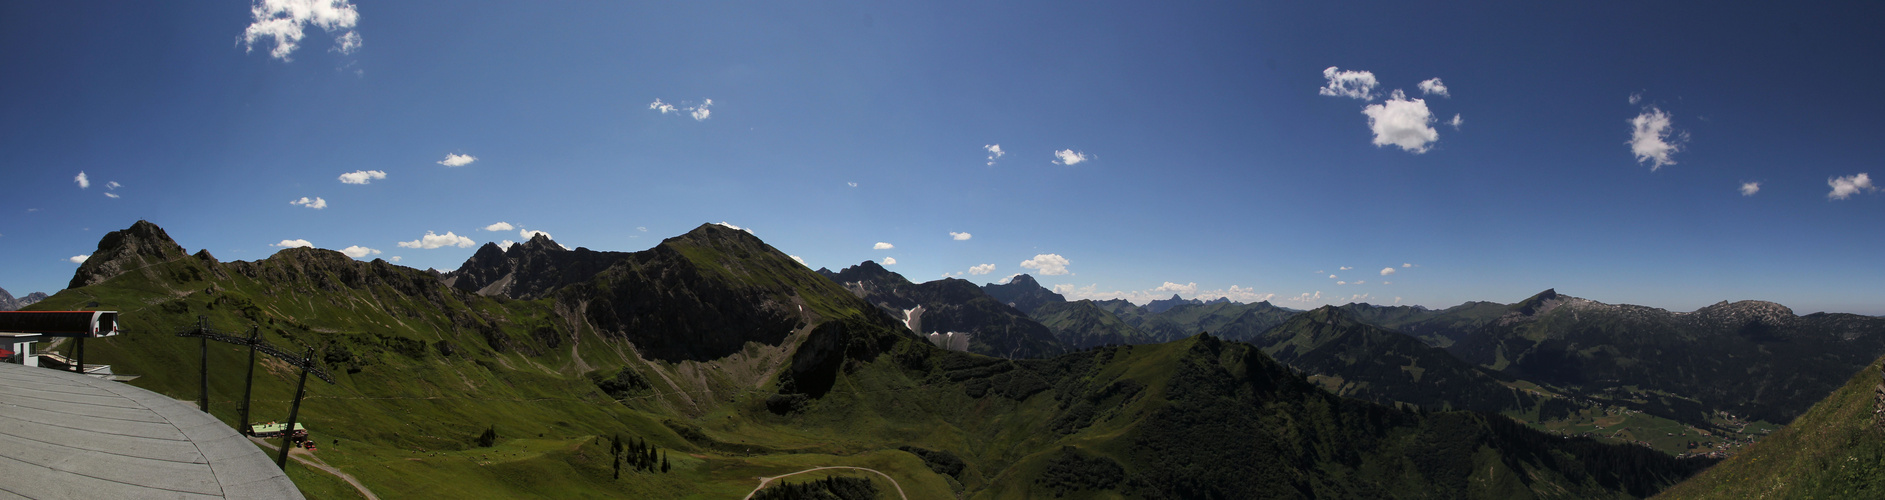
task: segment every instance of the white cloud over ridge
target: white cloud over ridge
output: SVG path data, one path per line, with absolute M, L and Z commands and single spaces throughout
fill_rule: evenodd
M 535 238 L 535 236 L 540 235 L 554 241 L 554 237 L 549 233 L 542 231 L 531 230 L 519 228 L 519 234 L 521 239 L 528 241 Z
M 345 30 L 336 40 L 335 51 L 350 55 L 362 45 L 362 40 L 354 29 L 359 19 L 358 9 L 347 0 L 258 0 L 251 8 L 253 21 L 245 30 L 243 36 L 246 51 L 251 51 L 257 41 L 274 43 L 269 56 L 288 62 L 305 35 L 304 27 L 311 24 L 330 33 Z
M 1054 164 L 1061 165 L 1074 165 L 1089 160 L 1089 157 L 1082 152 L 1076 152 L 1070 149 L 1054 151 L 1054 154 L 1057 159 L 1053 161 Z
M 307 197 L 302 197 L 297 200 L 290 201 L 291 205 L 305 206 L 305 207 L 318 210 L 326 208 L 327 204 L 324 199 L 317 197 L 311 199 Z
M 972 238 L 972 234 L 965 232 L 950 232 L 951 238 L 956 241 L 961 241 L 968 240 Z
M 448 167 L 458 167 L 470 164 L 478 160 L 475 156 L 450 153 L 449 152 L 447 158 L 436 163 Z
M 1132 291 L 1100 291 L 1096 283 L 1084 287 L 1070 284 L 1063 284 L 1052 286 L 1052 291 L 1063 295 L 1069 300 L 1102 300 L 1123 299 L 1136 304 L 1142 305 L 1151 301 L 1168 299 L 1173 293 L 1183 298 L 1205 300 L 1215 300 L 1222 298 L 1241 303 L 1253 303 L 1273 300 L 1277 295 L 1273 293 L 1259 293 L 1252 289 L 1234 285 L 1226 289 L 1200 290 L 1196 283 L 1180 284 L 1172 282 L 1167 282 L 1153 289 Z
M 483 230 L 492 232 L 501 231 L 508 231 L 516 228 L 512 225 L 506 222 L 501 221 L 484 227 Z
M 1760 182 L 1748 182 L 1742 184 L 1739 189 L 1739 192 L 1745 197 L 1752 196 L 1760 191 Z
M 383 253 L 379 250 L 355 245 L 357 246 L 350 246 L 340 250 L 340 252 L 352 258 L 358 259 L 370 255 L 375 255 Z
M 1024 269 L 1036 269 L 1040 274 L 1049 276 L 1070 274 L 1066 267 L 1071 263 L 1068 259 L 1057 254 L 1037 254 L 1034 258 L 1026 260 L 1020 263 L 1020 267 Z
M 1828 200 L 1844 200 L 1857 193 L 1874 191 L 1878 189 L 1869 178 L 1868 173 L 1860 173 L 1855 175 L 1828 179 L 1828 184 L 1832 189 L 1827 195 Z
M 796 255 L 789 255 L 789 257 L 801 265 L 809 268 L 809 264 L 802 258 Z
M 893 249 L 896 247 L 894 245 L 886 242 L 878 242 L 873 245 L 872 250 L 880 250 Z
M 1318 94 L 1326 96 L 1347 97 L 1371 101 L 1374 97 L 1374 90 L 1378 85 L 1378 80 L 1370 71 L 1342 71 L 1332 65 L 1322 72 L 1328 83 L 1319 89 Z
M 462 248 L 468 248 L 476 244 L 472 239 L 456 235 L 449 231 L 444 235 L 438 235 L 432 231 L 427 231 L 426 235 L 417 240 L 397 242 L 398 246 L 404 248 L 433 249 L 451 246 Z
M 84 255 L 80 255 L 69 257 L 66 261 L 76 264 L 81 264 L 87 260 L 92 255 L 86 254 Z
M 1423 95 L 1435 95 L 1450 98 L 1449 90 L 1442 81 L 1441 79 L 1436 77 L 1431 79 L 1420 82 L 1417 86 Z
M 1395 90 L 1385 102 L 1365 106 L 1362 112 L 1368 117 L 1369 125 L 1374 137 L 1373 144 L 1379 146 L 1393 145 L 1415 154 L 1425 153 L 1439 138 L 1439 134 L 1430 124 L 1435 120 L 1424 99 L 1407 98 L 1401 90 Z
M 732 229 L 746 232 L 750 234 L 756 234 L 749 228 L 745 228 L 727 223 L 729 222 L 722 221 L 715 224 Z
M 362 185 L 369 184 L 373 180 L 386 179 L 387 175 L 384 171 L 372 170 L 361 170 L 340 175 L 339 180 L 346 184 L 358 184 Z
M 968 273 L 972 275 L 983 275 L 991 273 L 996 269 L 995 265 L 986 263 L 973 266 L 969 268 Z
M 1649 162 L 1653 172 L 1663 166 L 1676 164 L 1671 155 L 1682 150 L 1681 144 L 1687 137 L 1686 133 L 1673 132 L 1671 115 L 1654 106 L 1644 108 L 1642 113 L 1631 119 L 1632 133 L 1630 141 L 1631 150 L 1639 164 Z
M 271 246 L 285 248 L 303 248 L 314 247 L 307 239 L 284 239 L 278 243 L 269 245 Z

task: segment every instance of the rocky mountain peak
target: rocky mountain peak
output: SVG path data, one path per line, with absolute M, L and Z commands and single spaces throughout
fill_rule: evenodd
M 96 250 L 77 270 L 67 288 L 77 288 L 102 282 L 125 272 L 184 257 L 188 254 L 160 227 L 147 221 L 140 220 L 127 229 L 110 232 L 101 239 Z
M 1042 286 L 1028 274 L 1020 274 L 1013 277 L 1005 284 L 989 284 L 981 287 L 983 292 L 996 300 L 1029 314 L 1045 304 L 1066 302 L 1065 297 Z

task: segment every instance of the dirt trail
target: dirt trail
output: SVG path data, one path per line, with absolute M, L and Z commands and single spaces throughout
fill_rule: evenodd
M 884 473 L 870 468 L 847 466 L 824 466 L 786 474 L 778 476 L 766 477 L 760 477 L 761 482 L 755 489 L 746 496 L 743 500 L 749 500 L 772 481 L 786 477 L 820 470 L 833 469 L 851 469 L 867 471 L 878 474 L 891 482 L 896 489 L 900 498 L 907 500 L 907 495 L 905 495 L 899 484 L 895 479 Z
M 378 500 L 378 497 L 354 477 L 326 464 L 317 457 L 313 457 L 304 450 L 296 449 L 290 449 L 290 458 L 305 465 L 338 477 L 344 480 L 351 485 L 368 500 Z M 273 451 L 279 451 L 279 447 L 263 439 L 250 437 L 251 440 Z

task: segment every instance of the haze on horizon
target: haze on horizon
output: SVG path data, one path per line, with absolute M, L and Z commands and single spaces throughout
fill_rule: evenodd
M 542 231 L 568 247 L 636 251 L 710 221 L 740 226 L 813 267 L 838 269 L 871 259 L 918 282 L 946 275 L 986 283 L 1025 272 L 1072 298 L 1217 298 L 1304 308 L 1357 301 L 1449 307 L 1468 300 L 1516 301 L 1547 288 L 1594 300 L 1687 311 L 1722 300 L 1768 299 L 1796 310 L 1885 314 L 1879 154 L 1864 145 L 1882 133 L 1885 95 L 1864 90 L 1884 77 L 1885 36 L 1869 26 L 1885 6 L 1524 5 L 1436 6 L 1381 2 L 1335 5 L 1053 3 L 560 5 L 329 0 L 265 0 L 252 4 L 0 4 L 1 83 L 0 182 L 0 285 L 17 295 L 61 289 L 104 233 L 147 218 L 188 248 L 229 260 L 259 260 L 284 247 L 308 245 L 419 268 L 455 269 L 483 242 L 523 241 Z

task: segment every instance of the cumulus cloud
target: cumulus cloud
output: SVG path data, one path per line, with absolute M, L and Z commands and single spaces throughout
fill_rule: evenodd
M 472 239 L 456 235 L 452 231 L 442 236 L 431 231 L 427 231 L 426 235 L 413 241 L 405 241 L 396 243 L 399 247 L 406 248 L 433 249 L 450 246 L 455 246 L 461 248 L 468 248 L 476 244 Z
M 972 234 L 965 232 L 950 232 L 952 239 L 956 241 L 961 241 L 968 240 L 972 238 Z
M 311 24 L 330 33 L 344 31 L 336 40 L 335 50 L 347 55 L 362 45 L 361 37 L 353 30 L 359 19 L 358 10 L 347 0 L 258 0 L 251 8 L 253 21 L 244 32 L 245 51 L 251 51 L 257 41 L 275 43 L 269 56 L 285 61 L 291 60 L 290 56 L 298 47 L 304 36 L 304 27 Z
M 1023 273 L 1015 273 L 996 281 L 995 284 L 1007 284 L 1011 282 L 1014 278 L 1019 276 Z M 1058 287 L 1055 288 L 1058 289 Z
M 386 172 L 375 170 L 370 171 L 364 170 L 341 174 L 338 179 L 345 184 L 368 184 L 373 180 L 385 179 L 387 176 Z
M 88 260 L 91 255 L 87 254 L 88 255 L 80 255 L 69 257 L 67 260 L 72 263 L 76 264 L 80 264 Z
M 303 206 L 317 210 L 326 208 L 327 204 L 324 199 L 317 197 L 311 199 L 307 197 L 302 197 L 289 203 L 289 204 Z
M 722 221 L 715 224 L 732 229 L 737 230 L 744 231 L 750 234 L 753 234 L 753 231 L 749 228 L 744 228 Z
M 352 258 L 361 258 L 370 255 L 375 255 L 383 253 L 379 250 L 355 245 L 357 246 L 350 246 L 340 250 L 340 252 Z
M 1446 123 L 1456 130 L 1459 130 L 1463 124 L 1463 119 L 1460 114 L 1456 113 L 1452 119 Z
M 85 172 L 81 171 L 74 179 L 81 189 L 89 188 L 90 184 L 89 178 Z
M 1070 149 L 1053 152 L 1057 159 L 1053 161 L 1054 164 L 1061 165 L 1074 165 L 1088 160 L 1090 158 L 1082 152 L 1076 152 Z
M 1337 269 L 1339 270 L 1345 271 L 1347 270 L 1351 270 L 1354 268 L 1351 266 L 1342 266 Z
M 1305 292 L 1297 296 L 1287 298 L 1283 299 L 1290 302 L 1307 303 L 1316 302 L 1322 300 L 1322 295 L 1319 290 L 1312 293 Z
M 1335 279 L 1339 276 L 1332 274 L 1331 274 L 1327 277 L 1330 279 Z
M 1366 71 L 1340 71 L 1336 66 L 1330 66 L 1322 72 L 1328 83 L 1318 90 L 1320 95 L 1328 96 L 1347 97 L 1366 100 L 1372 100 L 1374 96 L 1374 89 L 1379 84 L 1373 73 Z
M 883 262 L 883 265 L 895 265 L 897 262 L 894 257 L 886 257 Z
M 1163 293 L 1173 293 L 1181 295 L 1195 295 L 1198 289 L 1197 283 L 1193 282 L 1186 284 L 1182 284 L 1166 281 L 1161 285 L 1153 289 L 1153 291 Z
M 794 255 L 789 255 L 789 257 L 795 261 L 803 266 L 809 267 L 809 264 L 802 258 L 798 256 Z
M 1642 95 L 1639 93 L 1633 93 L 1629 95 L 1628 100 L 1629 104 L 1636 105 L 1640 103 L 1642 99 Z
M 509 223 L 501 221 L 484 227 L 484 230 L 493 232 L 500 231 L 508 231 L 516 228 Z
M 1653 172 L 1663 166 L 1676 164 L 1671 155 L 1681 150 L 1681 142 L 1687 138 L 1687 133 L 1677 133 L 1673 130 L 1671 115 L 1654 106 L 1648 106 L 1640 114 L 1629 121 L 1632 127 L 1632 134 L 1629 143 L 1636 160 L 1640 163 L 1650 162 Z
M 858 187 L 858 183 L 854 182 L 847 182 L 846 184 L 850 187 L 854 188 Z
M 1450 94 L 1448 89 L 1439 77 L 1419 82 L 1417 86 L 1423 95 L 1436 95 L 1450 98 Z
M 1416 266 L 1410 263 L 1405 263 L 1400 267 L 1407 268 L 1416 267 Z
M 1174 293 L 1202 300 L 1214 300 L 1224 298 L 1237 302 L 1250 303 L 1272 300 L 1276 295 L 1272 293 L 1259 293 L 1252 289 L 1234 285 L 1226 289 L 1202 290 L 1195 283 L 1181 284 L 1167 282 L 1153 289 L 1130 291 L 1102 290 L 1095 284 L 1080 286 L 1069 284 L 1056 285 L 1051 289 L 1071 300 L 1103 300 L 1122 299 L 1142 305 L 1151 301 L 1167 299 Z
M 1336 284 L 1339 285 L 1346 285 L 1349 283 L 1346 281 L 1337 281 Z
M 546 232 L 519 228 L 520 238 L 526 241 L 533 239 L 536 235 L 541 235 L 546 238 L 554 240 L 553 236 Z
M 285 239 L 277 243 L 269 245 L 271 246 L 285 248 L 305 248 L 314 246 L 307 240 L 303 239 L 293 239 L 291 240 Z
M 991 166 L 996 162 L 994 161 L 1004 155 L 1005 153 L 1001 148 L 999 144 L 992 144 L 990 145 L 985 145 L 984 148 L 988 153 L 987 158 L 987 165 Z
M 983 275 L 991 273 L 996 269 L 995 265 L 986 263 L 973 266 L 967 272 L 972 275 Z
M 882 250 L 891 249 L 895 248 L 894 245 L 886 242 L 878 242 L 873 245 L 873 250 Z
M 516 242 L 509 240 L 502 240 L 496 244 L 502 249 L 507 250 L 516 244 Z
M 1740 185 L 1739 192 L 1744 196 L 1752 196 L 1760 191 L 1760 182 L 1748 182 Z
M 1024 269 L 1036 269 L 1043 275 L 1065 275 L 1070 272 L 1065 268 L 1071 263 L 1065 258 L 1057 254 L 1037 254 L 1034 258 L 1026 260 L 1020 263 L 1020 267 Z
M 1424 153 L 1440 138 L 1437 130 L 1430 126 L 1434 119 L 1424 99 L 1407 98 L 1401 90 L 1395 90 L 1385 102 L 1364 107 L 1363 112 L 1368 118 L 1370 128 L 1374 135 L 1373 144 L 1379 146 L 1393 145 L 1416 154 Z
M 449 152 L 447 158 L 436 163 L 449 167 L 458 167 L 470 164 L 478 160 L 475 156 L 450 153 Z
M 1387 276 L 1395 274 L 1398 271 L 1392 267 L 1385 267 L 1378 273 L 1382 276 Z
M 1860 173 L 1855 175 L 1829 179 L 1828 184 L 1833 188 L 1826 196 L 1833 200 L 1843 200 L 1853 195 L 1861 192 L 1876 191 L 1878 187 L 1874 186 L 1867 173 Z
M 714 103 L 711 99 L 704 99 L 702 104 L 691 106 L 686 106 L 678 107 L 670 103 L 666 103 L 658 99 L 649 104 L 649 109 L 657 111 L 662 114 L 675 113 L 685 113 L 692 117 L 697 121 L 703 121 L 709 118 L 711 114 L 709 107 Z
M 119 194 L 108 192 L 102 194 L 104 194 L 104 196 L 111 198 L 116 199 L 120 198 Z

